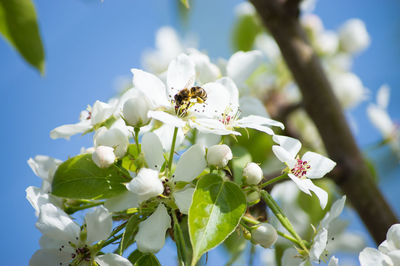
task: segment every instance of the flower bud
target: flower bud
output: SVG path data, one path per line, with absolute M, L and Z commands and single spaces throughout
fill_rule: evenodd
M 116 157 L 114 153 L 114 149 L 112 147 L 104 146 L 97 146 L 92 154 L 92 159 L 95 164 L 100 168 L 107 168 L 113 164 L 116 158 Z
M 258 203 L 260 199 L 260 193 L 257 191 L 252 191 L 246 194 L 246 198 L 247 202 L 251 205 Z
M 137 176 L 130 181 L 126 186 L 128 190 L 134 193 L 138 196 L 139 202 L 140 203 L 147 200 L 160 194 L 164 192 L 164 187 L 161 181 L 158 176 L 159 172 L 151 169 L 143 168 L 139 172 Z
M 127 150 L 129 143 L 126 126 L 117 124 L 124 123 L 121 119 L 121 123 L 117 120 L 111 128 L 102 127 L 97 130 L 94 136 L 94 142 L 95 146 L 104 146 L 115 147 L 115 154 L 118 158 L 122 158 L 125 154 Z
M 274 227 L 268 223 L 260 223 L 257 228 L 251 230 L 252 240 L 253 244 L 260 244 L 262 247 L 267 248 L 271 247 L 276 241 L 278 236 L 276 231 Z
M 370 42 L 370 38 L 365 25 L 364 22 L 359 19 L 350 19 L 340 28 L 339 33 L 340 42 L 341 46 L 345 52 L 353 53 L 357 53 L 362 51 L 368 46 Z
M 133 97 L 127 100 L 123 106 L 123 115 L 126 122 L 130 125 L 134 127 L 140 127 L 145 125 L 149 123 L 151 118 L 149 118 L 147 114 L 150 109 L 150 104 L 146 97 L 146 96 L 138 94 Z
M 259 165 L 255 164 L 257 163 L 249 162 L 251 163 L 247 163 L 247 164 L 243 170 L 243 177 L 245 178 L 245 182 L 250 185 L 256 185 L 261 181 L 263 177 L 263 173 L 262 170 Z
M 229 161 L 230 160 L 231 160 L 233 156 L 231 150 L 227 145 L 223 144 L 221 145 L 217 145 L 211 146 L 208 150 L 207 157 L 207 161 L 208 165 L 213 166 L 217 166 L 215 167 L 221 168 L 225 167 Z

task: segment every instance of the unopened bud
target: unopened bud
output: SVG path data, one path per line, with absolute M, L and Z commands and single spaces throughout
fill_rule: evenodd
M 229 161 L 230 160 L 231 160 L 233 156 L 231 150 L 227 145 L 223 144 L 221 145 L 217 145 L 211 146 L 208 150 L 207 157 L 207 161 L 208 165 L 213 166 L 217 166 L 215 167 L 221 168 L 225 167 Z
M 340 28 L 339 32 L 340 44 L 344 51 L 351 53 L 356 53 L 360 52 L 366 48 L 370 43 L 370 38 L 365 25 L 363 21 L 359 19 L 350 19 Z
M 249 204 L 252 205 L 258 203 L 260 199 L 260 193 L 257 191 L 251 191 L 253 192 L 249 192 L 246 196 L 246 199 Z
M 92 159 L 93 161 L 98 167 L 103 168 L 107 168 L 113 164 L 116 158 L 115 153 L 114 155 L 114 150 L 112 147 L 104 146 L 97 146 L 92 154 Z
M 262 170 L 258 164 L 251 162 L 247 164 L 243 170 L 243 177 L 245 178 L 245 182 L 250 185 L 256 185 L 261 181 L 263 177 L 263 173 Z
M 258 244 L 265 248 L 269 248 L 270 247 L 276 242 L 277 238 L 278 237 L 277 232 L 273 226 L 268 223 L 261 223 L 259 226 L 254 229 L 251 230 L 252 240 L 253 244 Z
M 164 187 L 159 177 L 159 172 L 151 169 L 143 168 L 139 171 L 137 176 L 134 178 L 126 185 L 127 189 L 137 195 L 140 203 L 147 200 L 160 194 L 164 192 Z
M 139 95 L 136 97 L 134 97 L 127 100 L 123 106 L 123 115 L 126 122 L 130 125 L 134 127 L 140 127 L 145 125 L 149 123 L 150 119 L 147 114 L 150 109 L 150 105 L 147 99 L 144 95 L 140 97 Z

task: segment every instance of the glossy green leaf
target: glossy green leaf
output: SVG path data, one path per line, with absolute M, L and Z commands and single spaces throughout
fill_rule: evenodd
M 247 51 L 253 49 L 253 45 L 256 37 L 262 30 L 262 26 L 256 17 L 249 15 L 245 15 L 239 17 L 236 23 L 232 35 L 233 47 L 237 52 L 238 50 Z
M 118 249 L 118 252 L 121 256 L 124 251 L 128 247 L 135 242 L 135 237 L 138 230 L 138 226 L 141 221 L 136 215 L 132 215 L 129 219 L 126 225 L 125 230 L 122 236 Z
M 0 0 L 0 33 L 20 54 L 27 62 L 39 70 L 43 75 L 45 70 L 45 55 L 39 31 L 36 14 L 33 2 L 30 0 Z
M 130 171 L 134 172 L 145 165 L 145 161 L 144 157 L 140 154 L 139 153 L 136 144 L 130 144 L 128 147 L 126 155 L 122 158 L 122 167 Z
M 74 199 L 103 199 L 115 196 L 126 190 L 124 183 L 130 182 L 131 178 L 127 171 L 115 165 L 113 165 L 108 168 L 100 168 L 92 161 L 91 154 L 82 154 L 69 159 L 60 165 L 55 173 L 52 185 L 52 193 L 57 196 Z
M 138 250 L 134 250 L 129 256 L 128 259 L 132 264 L 134 266 L 159 266 L 161 265 L 155 255 L 150 253 L 143 253 Z
M 223 180 L 223 178 L 214 174 L 209 174 L 200 178 L 198 182 L 193 196 L 193 200 L 189 212 L 189 232 L 193 250 L 192 266 L 196 263 L 204 253 L 215 247 L 225 240 L 235 229 L 239 223 L 246 209 L 246 200 L 244 195 L 238 185 L 232 182 Z

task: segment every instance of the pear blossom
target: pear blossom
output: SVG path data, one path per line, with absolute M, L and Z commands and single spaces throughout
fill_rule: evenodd
M 216 145 L 212 146 L 208 149 L 207 156 L 207 161 L 208 165 L 213 166 L 217 166 L 215 167 L 221 168 L 225 167 L 228 163 L 233 157 L 231 149 L 225 144 L 221 144 L 223 145 Z
M 277 158 L 288 166 L 288 175 L 296 184 L 300 190 L 309 195 L 311 195 L 311 191 L 316 194 L 320 201 L 321 208 L 325 208 L 328 198 L 328 196 L 326 192 L 314 184 L 310 179 L 314 179 L 321 178 L 335 167 L 336 163 L 329 159 L 319 154 L 312 152 L 306 152 L 301 159 L 297 155 L 301 148 L 301 143 L 296 139 L 284 136 L 274 135 L 273 140 L 280 145 L 274 145 L 272 149 Z
M 163 185 L 160 179 L 159 180 L 159 175 L 158 171 L 152 170 L 153 169 L 142 168 L 139 172 L 137 176 L 132 179 L 126 186 L 128 190 L 132 192 L 138 196 L 139 203 L 143 202 L 160 194 L 164 191 Z
M 262 223 L 258 225 L 256 225 L 256 228 L 252 229 L 251 232 L 251 239 L 253 243 L 258 244 L 265 248 L 270 248 L 276 241 L 278 237 L 277 231 L 275 229 L 271 224 L 267 223 Z
M 94 143 L 95 147 L 102 146 L 106 146 L 114 148 L 114 152 L 117 158 L 122 158 L 125 154 L 129 144 L 128 134 L 129 132 L 123 120 L 121 118 L 114 122 L 114 124 L 109 128 L 104 126 L 98 129 L 95 134 L 93 138 L 94 138 Z
M 247 184 L 253 185 L 257 185 L 262 180 L 263 176 L 263 172 L 259 165 L 255 163 L 251 162 L 249 163 L 247 163 L 247 164 L 243 170 L 243 176 L 245 179 Z
M 114 150 L 112 147 L 104 146 L 98 146 L 92 154 L 92 159 L 93 161 L 98 167 L 103 168 L 107 168 L 113 164 L 116 159 L 114 152 Z
M 121 265 L 128 266 L 132 264 L 126 259 L 116 254 L 96 256 L 95 250 L 93 248 L 93 244 L 108 238 L 112 229 L 112 215 L 102 206 L 97 207 L 85 215 L 85 225 L 83 229 L 68 216 L 65 212 L 49 203 L 41 206 L 40 214 L 36 226 L 41 231 L 43 235 L 40 241 L 41 249 L 35 252 L 29 262 L 29 266 L 65 265 L 89 263 L 97 262 L 100 266 L 115 265 Z M 82 230 L 86 230 L 86 234 L 82 234 Z
M 144 96 L 142 92 L 138 90 L 133 90 L 133 95 L 129 99 L 124 102 L 123 107 L 123 116 L 126 122 L 130 125 L 134 127 L 141 127 L 148 124 L 150 122 L 150 118 L 148 116 L 148 112 L 150 109 L 150 105 L 149 101 L 146 96 Z
M 213 82 L 207 83 L 201 86 L 207 95 L 206 99 L 200 100 L 191 98 L 187 104 L 182 105 L 176 101 L 182 91 L 190 89 L 194 87 L 196 74 L 194 62 L 185 54 L 180 54 L 177 58 L 172 61 L 169 65 L 167 74 L 166 85 L 157 77 L 151 74 L 138 69 L 132 69 L 133 77 L 133 83 L 134 87 L 141 91 L 150 100 L 150 104 L 152 111 L 148 111 L 148 116 L 172 126 L 180 128 L 184 128 L 188 126 L 192 127 L 192 122 L 196 121 L 198 116 L 208 116 L 212 111 L 219 112 L 219 101 L 226 95 L 220 94 L 226 91 L 223 87 L 223 83 Z M 197 128 L 201 131 L 201 126 Z M 197 124 L 201 124 L 200 120 Z
M 108 119 L 113 113 L 115 109 L 113 105 L 99 101 L 96 101 L 92 107 L 88 106 L 87 110 L 82 111 L 80 115 L 80 121 L 75 124 L 69 124 L 60 126 L 54 129 L 50 133 L 50 137 L 53 139 L 63 138 L 68 139 L 72 136 L 79 133 L 83 133 L 92 129 L 96 125 L 101 123 Z
M 359 258 L 361 266 L 394 266 L 400 264 L 400 224 L 393 224 L 389 229 L 386 236 L 386 240 L 381 243 L 377 249 L 367 247 L 360 253 Z
M 339 30 L 340 45 L 344 51 L 351 53 L 356 53 L 360 52 L 366 48 L 370 43 L 370 38 L 367 30 L 365 25 L 363 21 L 359 19 L 350 19 L 343 24 Z
M 135 236 L 135 240 L 137 244 L 137 247 L 141 252 L 146 253 L 150 252 L 152 253 L 156 253 L 164 246 L 166 230 L 171 227 L 171 219 L 168 213 L 167 209 L 164 204 L 160 203 L 154 213 L 148 217 L 145 221 L 142 221 L 139 225 L 139 229 L 137 235 Z
M 331 74 L 330 79 L 332 83 L 334 92 L 337 97 L 343 108 L 348 109 L 352 108 L 356 106 L 361 102 L 366 99 L 368 94 L 368 90 L 363 86 L 362 82 L 358 76 L 353 73 L 349 72 L 341 72 L 337 73 L 335 72 Z

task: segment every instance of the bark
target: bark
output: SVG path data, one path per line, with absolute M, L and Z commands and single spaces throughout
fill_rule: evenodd
M 364 223 L 377 244 L 379 244 L 386 239 L 386 233 L 391 225 L 398 222 L 398 220 L 375 183 L 351 132 L 339 103 L 333 92 L 332 88 L 323 69 L 319 59 L 313 50 L 301 25 L 298 18 L 299 12 L 297 0 L 251 0 L 263 22 L 279 46 L 286 63 L 302 93 L 304 108 L 315 124 L 323 141 L 329 157 L 336 161 L 337 165 L 331 177 L 341 189 Z

